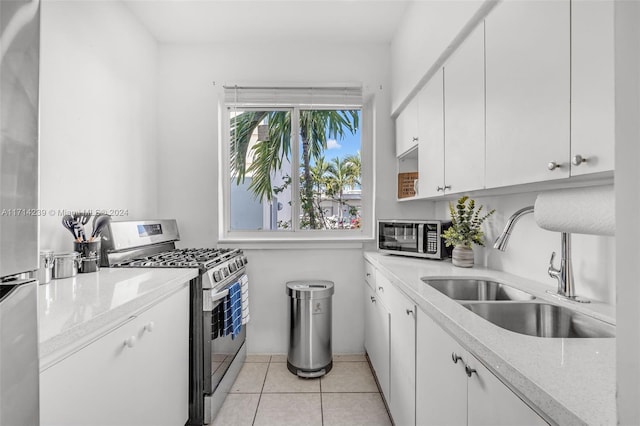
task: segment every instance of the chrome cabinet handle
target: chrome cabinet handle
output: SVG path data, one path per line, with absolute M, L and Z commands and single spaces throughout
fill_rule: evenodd
M 377 302 L 376 301 L 375 297 L 371 296 L 370 295 L 371 302 L 373 303 Z
M 145 325 L 144 330 L 148 332 L 152 332 L 155 328 L 155 324 L 154 321 L 151 321 Z
M 553 169 L 562 168 L 560 167 L 562 166 L 554 161 L 550 161 L 547 166 L 550 171 L 555 170 Z
M 412 137 L 412 141 L 415 142 L 419 141 L 419 138 L 417 137 Z
M 444 191 L 445 188 L 438 186 L 437 186 L 436 190 L 439 192 L 440 191 Z
M 477 371 L 476 370 L 472 368 L 467 365 L 465 367 L 465 371 L 468 377 L 471 377 L 475 372 L 477 375 Z
M 366 273 L 366 277 L 370 277 L 371 275 L 371 273 Z
M 454 364 L 457 364 L 458 361 L 463 361 L 462 357 L 458 355 L 454 352 L 452 352 L 452 360 Z
M 132 348 L 136 345 L 137 341 L 136 337 L 135 336 L 131 336 L 125 340 L 124 345 L 127 347 Z
M 406 309 L 406 314 L 409 315 L 413 315 L 414 313 L 414 311 L 410 309 Z
M 378 290 L 379 290 L 383 292 L 384 292 L 384 287 L 380 286 L 379 285 Z
M 578 154 L 579 155 L 575 155 L 572 159 L 572 164 L 576 166 L 578 166 L 583 163 L 587 162 L 587 159 Z
M 443 189 L 445 190 L 450 189 L 451 189 L 451 186 L 449 185 L 445 185 Z

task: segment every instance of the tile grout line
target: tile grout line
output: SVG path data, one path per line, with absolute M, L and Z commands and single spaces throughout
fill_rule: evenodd
M 252 425 L 252 426 L 255 425 L 256 420 L 258 411 L 260 404 L 267 376 L 268 375 L 271 364 L 271 357 L 272 359 L 271 355 L 269 358 L 269 362 L 267 364 L 267 370 L 266 370 L 259 396 L 257 405 L 256 406 L 253 418 Z

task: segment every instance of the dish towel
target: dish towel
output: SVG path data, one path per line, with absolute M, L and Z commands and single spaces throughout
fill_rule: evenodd
M 248 277 L 245 273 L 240 279 L 241 287 L 241 294 L 242 316 L 242 321 L 241 321 L 243 325 L 248 323 L 250 319 L 249 310 L 249 296 Z
M 229 296 L 231 308 L 231 330 L 232 338 L 234 338 L 240 333 L 242 326 L 242 316 L 241 293 L 241 286 L 239 282 L 235 282 L 229 289 Z

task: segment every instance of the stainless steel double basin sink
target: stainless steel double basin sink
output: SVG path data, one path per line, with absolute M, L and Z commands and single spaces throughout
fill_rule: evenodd
M 535 296 L 523 291 L 502 283 L 485 279 L 457 278 L 436 279 L 422 278 L 423 282 L 449 297 L 455 300 L 474 313 L 499 327 L 518 333 L 533 336 L 551 338 L 606 338 L 615 337 L 615 326 L 559 305 L 536 301 Z

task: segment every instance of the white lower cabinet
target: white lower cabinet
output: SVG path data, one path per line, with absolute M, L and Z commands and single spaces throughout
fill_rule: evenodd
M 416 379 L 416 307 L 414 303 L 390 284 L 389 300 L 391 317 L 391 333 L 390 337 L 391 347 L 390 360 L 391 364 L 390 373 L 390 399 L 389 403 L 391 415 L 396 426 L 416 425 L 415 413 L 416 407 L 415 393 Z
M 386 400 L 389 401 L 390 394 L 389 387 L 390 383 L 389 379 L 390 369 L 390 317 L 388 308 L 384 305 L 383 301 L 376 295 L 375 291 L 365 284 L 365 347 L 378 381 L 379 385 Z
M 417 324 L 416 402 L 416 424 L 421 426 L 434 425 L 480 425 L 505 426 L 546 425 L 547 423 L 473 356 L 463 348 L 425 313 L 418 309 Z
M 40 417 L 42 425 L 111 425 L 183 425 L 188 418 L 189 318 L 189 289 L 188 285 L 180 290 L 76 352 L 40 373 Z

